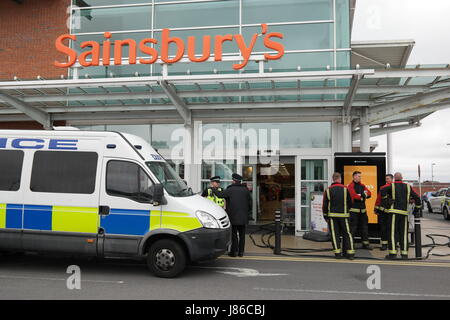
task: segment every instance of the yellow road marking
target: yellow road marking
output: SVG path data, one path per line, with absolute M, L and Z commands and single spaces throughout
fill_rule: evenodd
M 428 262 L 423 262 L 419 261 L 415 262 L 411 261 L 406 261 L 398 260 L 400 261 L 378 260 L 366 260 L 362 259 L 348 260 L 339 260 L 325 257 L 323 258 L 294 257 L 281 257 L 259 256 L 246 256 L 237 258 L 227 257 L 224 256 L 219 259 L 240 260 L 269 261 L 276 261 L 299 262 L 311 262 L 334 263 L 361 264 L 382 265 L 407 266 L 430 267 L 439 267 L 450 268 L 450 263 Z

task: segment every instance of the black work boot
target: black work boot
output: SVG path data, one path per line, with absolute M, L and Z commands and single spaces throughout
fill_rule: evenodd
M 341 253 L 335 253 L 335 258 L 338 259 L 342 259 L 343 257 Z
M 372 249 L 369 244 L 363 244 L 362 247 L 362 249 L 371 250 L 372 250 Z
M 350 260 L 354 260 L 355 256 L 354 254 L 348 254 L 347 253 L 346 258 Z
M 395 260 L 397 256 L 394 254 L 388 254 L 390 255 L 386 255 L 385 258 L 385 259 L 390 260 Z
M 388 249 L 388 245 L 386 244 L 382 244 L 380 250 L 382 251 L 386 251 Z
M 408 260 L 408 255 L 401 255 L 401 259 L 404 260 Z

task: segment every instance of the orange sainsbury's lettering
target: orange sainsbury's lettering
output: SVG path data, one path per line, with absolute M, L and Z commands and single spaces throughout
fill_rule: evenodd
M 94 41 L 86 41 L 81 44 L 81 48 L 84 48 L 90 46 L 92 49 L 88 51 L 82 52 L 78 58 L 78 59 L 80 63 L 83 67 L 95 66 L 99 66 L 100 44 Z M 92 57 L 90 61 L 87 60 L 88 55 Z
M 281 59 L 285 52 L 283 44 L 274 40 L 274 38 L 283 39 L 283 34 L 278 32 L 269 33 L 267 24 L 261 24 L 262 32 L 253 34 L 249 42 L 240 34 L 216 35 L 213 42 L 211 36 L 207 35 L 203 37 L 201 42 L 197 43 L 196 37 L 190 35 L 186 41 L 178 37 L 170 37 L 170 29 L 163 29 L 160 41 L 150 38 L 142 39 L 138 44 L 135 39 L 114 40 L 111 32 L 104 32 L 104 42 L 88 41 L 82 42 L 79 47 L 86 50 L 78 52 L 65 44 L 65 40 L 70 40 L 74 43 L 77 39 L 76 35 L 65 34 L 58 37 L 55 43 L 56 50 L 67 56 L 67 62 L 54 62 L 55 66 L 63 68 L 71 67 L 78 61 L 81 66 L 86 67 L 102 65 L 107 66 L 111 64 L 118 65 L 122 64 L 123 51 L 128 47 L 128 64 L 153 64 L 159 60 L 169 64 L 176 63 L 186 56 L 189 61 L 197 63 L 206 62 L 214 51 L 214 61 L 222 61 L 223 47 L 224 42 L 233 42 L 236 46 L 235 52 L 239 52 L 243 59 L 240 63 L 233 65 L 233 69 L 238 70 L 244 68 L 248 63 L 257 42 L 262 41 L 264 46 L 270 51 L 264 52 L 265 60 L 274 60 Z M 114 46 L 114 57 L 111 57 L 111 46 Z M 173 55 L 169 55 L 169 48 L 175 49 Z M 202 45 L 201 49 L 196 49 L 196 45 Z M 202 56 L 196 56 L 196 52 L 201 52 Z M 155 45 L 159 45 L 159 50 Z
M 62 63 L 55 61 L 54 64 L 56 67 L 60 67 L 65 68 L 70 67 L 75 63 L 77 59 L 77 55 L 76 51 L 64 45 L 63 41 L 67 39 L 69 39 L 73 41 L 76 41 L 76 36 L 74 35 L 65 34 L 60 36 L 56 39 L 55 45 L 57 50 L 62 53 L 66 54 L 69 58 L 69 61 L 66 63 Z
M 140 50 L 144 53 L 152 56 L 152 58 L 150 59 L 146 59 L 140 58 L 139 61 L 142 64 L 153 64 L 158 58 L 158 54 L 157 50 L 151 47 L 146 46 L 147 43 L 150 43 L 157 44 L 157 40 L 149 38 L 150 39 L 145 39 L 140 42 Z
M 177 37 L 174 37 L 170 38 L 170 30 L 168 29 L 163 29 L 162 33 L 161 48 L 161 60 L 169 64 L 174 63 L 178 61 L 183 57 L 184 53 L 184 43 L 182 39 Z M 170 43 L 171 43 L 175 44 L 177 48 L 175 57 L 172 59 L 169 58 L 169 47 Z

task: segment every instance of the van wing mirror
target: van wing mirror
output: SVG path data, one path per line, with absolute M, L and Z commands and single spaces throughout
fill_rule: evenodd
M 161 204 L 162 204 L 164 196 L 164 189 L 162 184 L 157 184 L 154 186 L 153 195 L 153 204 L 154 206 L 158 206 Z

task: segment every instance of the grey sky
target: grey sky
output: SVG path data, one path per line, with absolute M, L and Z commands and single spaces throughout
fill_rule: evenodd
M 367 40 L 388 40 L 411 39 L 415 41 L 415 46 L 407 64 L 450 64 L 450 0 L 357 0 L 352 37 L 352 41 Z M 434 167 L 434 176 L 436 181 L 450 182 L 450 146 L 446 146 L 450 141 L 450 108 L 437 112 L 424 119 L 421 127 L 399 132 L 393 134 L 393 161 L 394 171 L 402 171 L 406 179 L 417 179 L 417 165 L 421 164 L 422 180 L 427 180 L 431 178 L 431 163 L 437 163 Z M 386 151 L 386 135 L 370 139 L 378 142 L 379 146 L 375 151 Z

